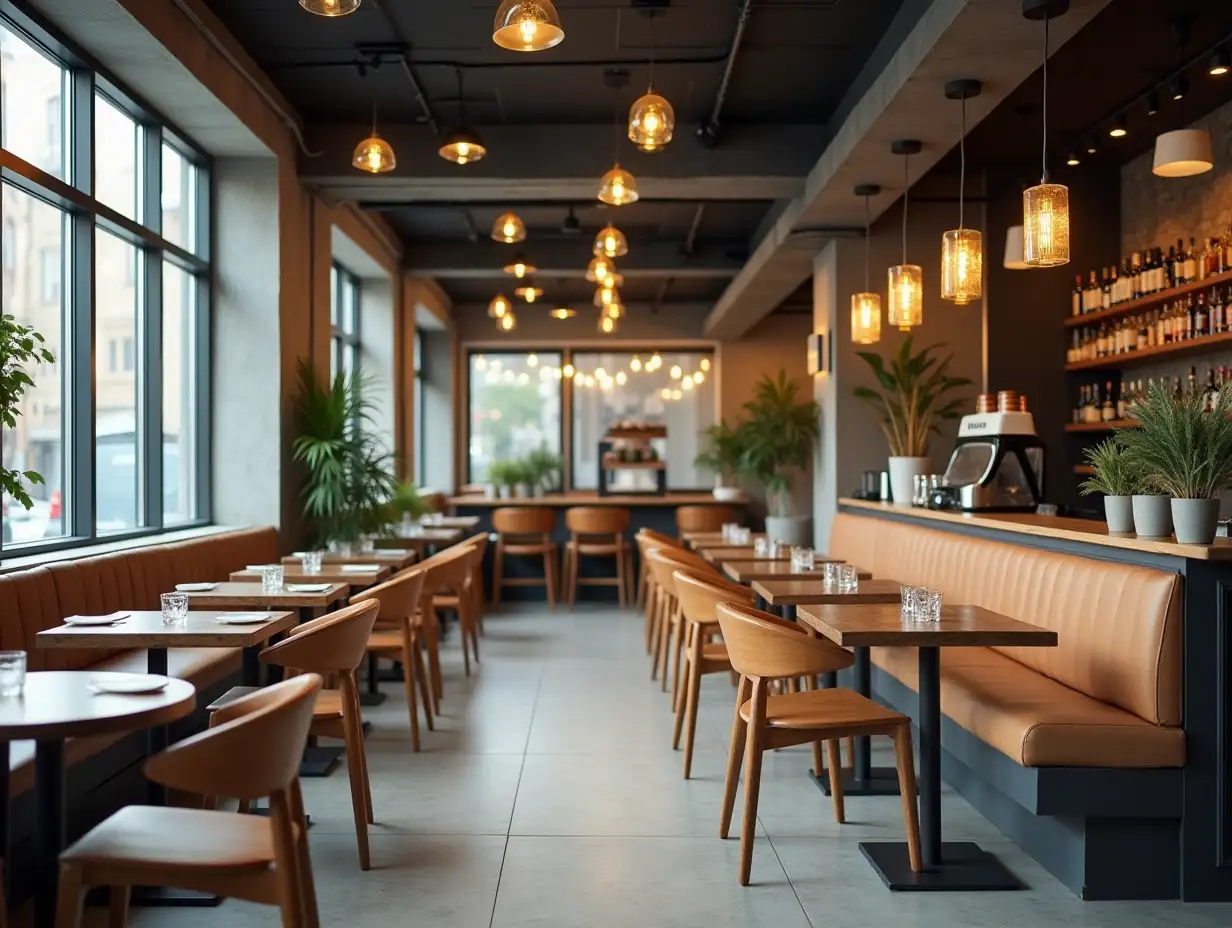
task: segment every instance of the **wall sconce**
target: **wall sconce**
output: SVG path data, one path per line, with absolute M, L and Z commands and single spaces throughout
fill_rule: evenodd
M 807 345 L 807 362 L 808 372 L 810 376 L 829 372 L 830 368 L 828 355 L 826 351 L 826 343 L 824 333 L 813 333 L 808 336 Z

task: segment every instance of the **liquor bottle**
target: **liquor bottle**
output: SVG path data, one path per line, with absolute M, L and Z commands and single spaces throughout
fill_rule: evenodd
M 1209 368 L 1207 382 L 1204 389 L 1205 405 L 1208 411 L 1212 410 L 1215 405 L 1215 399 L 1218 392 L 1218 388 L 1216 384 L 1216 374 L 1214 368 Z
M 1100 420 L 1106 422 L 1113 421 L 1116 417 L 1116 408 L 1112 399 L 1112 381 L 1106 383 L 1103 401 L 1100 408 Z
M 1174 287 L 1176 282 L 1176 269 L 1177 259 L 1175 246 L 1170 245 L 1167 256 L 1163 261 L 1164 275 L 1161 289 L 1168 289 Z
M 1084 311 L 1083 300 L 1083 295 L 1082 278 L 1080 274 L 1075 277 L 1075 285 L 1072 294 L 1071 316 L 1079 316 Z
M 1210 329 L 1213 334 L 1218 334 L 1226 331 L 1226 308 L 1220 288 L 1213 288 L 1211 292 L 1212 304 L 1210 316 Z
M 1130 275 L 1129 275 L 1131 299 L 1136 299 L 1143 296 L 1141 276 L 1142 271 L 1141 264 L 1141 254 L 1136 251 L 1132 253 L 1130 261 Z
M 1185 277 L 1187 281 L 1194 281 L 1200 278 L 1199 270 L 1198 266 L 1200 258 L 1196 243 L 1195 238 L 1191 237 L 1189 243 L 1189 249 L 1186 254 L 1185 273 Z
M 1197 305 L 1195 314 L 1194 333 L 1194 337 L 1204 337 L 1209 334 L 1209 315 L 1205 300 L 1205 293 L 1198 295 Z
M 1125 417 L 1129 386 L 1123 378 L 1118 387 L 1115 411 L 1115 420 L 1123 420 Z
M 1135 343 L 1135 350 L 1141 351 L 1149 347 L 1149 334 L 1147 317 L 1144 315 L 1138 317 L 1136 324 Z

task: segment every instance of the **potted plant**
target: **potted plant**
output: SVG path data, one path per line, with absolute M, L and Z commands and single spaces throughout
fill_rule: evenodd
M 6 429 L 16 429 L 22 397 L 29 388 L 34 386 L 34 381 L 26 369 L 28 365 L 40 363 L 54 363 L 56 357 L 45 346 L 45 338 L 31 326 L 20 324 L 13 315 L 5 314 L 0 317 L 0 421 Z M 44 477 L 36 471 L 0 467 L 0 490 L 29 511 L 34 505 L 25 484 L 44 484 Z
M 734 501 L 740 499 L 742 494 L 735 482 L 735 475 L 744 452 L 743 433 L 739 424 L 730 426 L 724 419 L 707 427 L 703 434 L 707 444 L 705 449 L 694 458 L 694 467 L 713 473 L 715 482 L 713 494 L 718 501 Z
M 304 464 L 307 471 L 301 493 L 304 515 L 315 528 L 318 544 L 354 545 L 362 535 L 376 531 L 386 514 L 386 505 L 397 483 L 391 469 L 392 457 L 377 439 L 373 417 L 374 405 L 369 398 L 370 380 L 361 372 L 336 375 L 331 384 L 322 382 L 309 362 L 300 361 L 298 370 L 299 390 L 295 411 L 296 436 L 292 445 L 293 459 Z
M 1132 533 L 1135 527 L 1134 512 L 1131 499 L 1142 489 L 1141 476 L 1133 455 L 1114 437 L 1084 450 L 1084 456 L 1087 462 L 1094 470 L 1094 475 L 1082 483 L 1078 489 L 1083 496 L 1105 493 L 1104 502 L 1108 530 L 1112 533 Z
M 1134 404 L 1134 410 L 1139 422 L 1139 428 L 1124 430 L 1117 436 L 1141 466 L 1147 487 L 1172 496 L 1171 509 L 1177 542 L 1189 544 L 1211 544 L 1215 537 L 1220 508 L 1219 492 L 1232 485 L 1232 386 L 1219 389 L 1212 406 L 1201 391 L 1184 391 L 1178 395 L 1159 384 L 1152 383 L 1145 397 Z
M 501 459 L 492 462 L 488 468 L 487 479 L 496 489 L 498 499 L 509 499 L 513 494 L 514 485 L 518 482 L 519 471 L 517 462 L 505 459 Z
M 913 339 L 907 336 L 898 350 L 887 360 L 872 352 L 858 352 L 858 356 L 868 363 L 882 391 L 858 386 L 853 394 L 876 408 L 889 448 L 889 469 L 893 502 L 900 504 L 911 504 L 914 476 L 926 473 L 930 466 L 929 443 L 931 435 L 939 431 L 937 422 L 956 419 L 967 400 L 960 398 L 946 399 L 948 393 L 973 382 L 967 378 L 949 376 L 952 355 L 941 359 L 932 352 L 943 345 L 932 345 L 912 354 Z
M 802 399 L 800 384 L 791 380 L 783 369 L 775 378 L 764 375 L 756 387 L 754 397 L 743 405 L 747 417 L 738 428 L 741 450 L 737 471 L 754 479 L 765 488 L 769 513 L 766 520 L 766 532 L 771 538 L 788 544 L 801 545 L 811 542 L 809 517 L 794 514 L 792 491 L 795 477 L 809 465 L 820 433 L 818 404 L 812 399 Z
M 563 463 L 560 456 L 550 451 L 544 444 L 534 450 L 524 460 L 530 476 L 534 495 L 538 496 L 550 491 L 560 488 L 560 476 Z

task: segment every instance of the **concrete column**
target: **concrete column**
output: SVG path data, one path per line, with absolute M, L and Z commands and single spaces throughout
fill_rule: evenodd
M 814 547 L 821 551 L 826 549 L 839 494 L 839 417 L 838 372 L 833 371 L 813 378 L 814 397 L 821 408 L 819 445 L 814 454 L 813 505 Z M 832 364 L 837 362 L 839 353 L 833 341 L 843 333 L 849 338 L 849 320 L 845 327 L 837 307 L 838 295 L 837 266 L 840 243 L 832 241 L 813 261 L 813 332 L 821 335 L 825 352 Z

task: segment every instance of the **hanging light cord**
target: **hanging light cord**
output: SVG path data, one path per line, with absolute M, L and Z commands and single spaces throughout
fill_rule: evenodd
M 961 97 L 961 125 L 960 148 L 960 195 L 959 199 L 960 213 L 959 230 L 964 229 L 964 206 L 965 184 L 965 156 L 966 96 Z
M 904 193 L 903 212 L 902 235 L 902 264 L 907 265 L 907 238 L 908 218 L 909 196 L 909 154 L 904 154 Z
M 654 21 L 657 11 L 651 9 L 648 13 L 648 21 L 650 25 L 650 50 L 649 73 L 649 87 L 652 91 L 654 87 L 654 74 L 656 43 L 656 33 L 654 27 Z
M 463 87 L 463 72 L 461 68 L 456 69 L 456 77 L 458 90 L 459 104 L 459 121 L 460 125 L 465 125 L 466 121 L 465 114 L 465 97 Z
M 871 224 L 871 216 L 870 195 L 865 195 L 866 232 L 865 237 L 865 265 L 864 269 L 865 281 L 865 293 L 870 292 L 870 256 Z
M 372 136 L 376 136 L 377 118 L 377 101 L 374 93 L 373 102 Z
M 1049 16 L 1045 15 L 1043 58 L 1043 98 L 1042 105 L 1043 127 L 1042 168 L 1042 179 L 1041 183 L 1046 184 L 1048 180 L 1047 155 L 1048 107 L 1048 59 L 1049 37 Z

